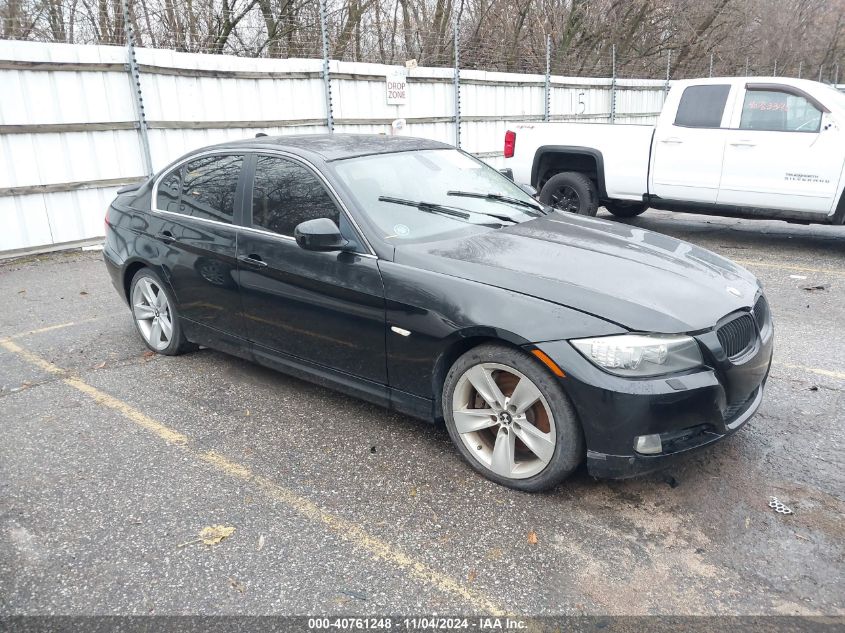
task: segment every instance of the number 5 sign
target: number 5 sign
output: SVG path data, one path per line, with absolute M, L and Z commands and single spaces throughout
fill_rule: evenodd
M 388 70 L 386 78 L 386 101 L 388 105 L 405 105 L 407 102 L 407 68 L 396 67 Z

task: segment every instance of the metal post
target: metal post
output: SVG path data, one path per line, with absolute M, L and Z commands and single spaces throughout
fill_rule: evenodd
M 821 65 L 819 69 L 818 81 L 820 82 L 822 81 L 823 69 L 823 65 Z
M 667 50 L 667 55 L 666 78 L 664 88 L 664 102 L 667 94 L 669 90 L 669 86 L 671 67 L 671 50 Z
M 834 87 L 837 87 L 839 83 L 839 64 L 837 63 L 835 64 Z
M 749 57 L 746 57 L 745 72 L 745 76 L 749 76 Z
M 550 121 L 550 84 L 551 62 L 551 35 L 546 35 L 546 59 L 545 78 L 544 101 L 544 121 Z
M 802 61 L 800 63 L 799 61 L 798 75 L 798 79 L 802 78 L 803 65 L 803 61 Z
M 713 78 L 714 59 L 714 55 L 711 51 L 709 69 L 709 77 Z
M 135 125 L 139 132 L 144 165 L 147 175 L 152 175 L 153 171 L 147 125 L 141 89 L 140 76 L 134 48 L 134 35 L 131 24 L 128 5 L 128 0 L 121 0 L 121 4 L 123 16 L 126 41 L 128 63 L 125 67 L 130 73 L 130 89 L 132 93 L 135 107 L 136 119 Z
M 324 84 L 326 115 L 326 121 L 329 133 L 334 133 L 334 126 L 331 91 L 331 82 L 329 68 L 329 56 L 328 33 L 326 10 L 326 0 L 320 0 L 319 5 L 319 12 L 322 42 L 323 73 L 322 71 Z
M 461 144 L 461 140 L 460 136 L 461 132 L 460 101 L 460 66 L 459 34 L 458 30 L 459 24 L 459 19 L 457 15 L 454 20 L 454 71 L 453 75 L 454 93 L 454 108 L 455 130 L 455 147 L 460 148 Z
M 616 47 L 614 43 L 612 46 L 612 71 L 611 92 L 610 115 L 610 122 L 611 124 L 615 123 L 616 111 Z
M 774 60 L 773 77 L 777 76 L 777 60 Z

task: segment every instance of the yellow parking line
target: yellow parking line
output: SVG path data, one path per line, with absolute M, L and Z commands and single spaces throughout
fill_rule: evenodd
M 778 362 L 773 362 L 773 366 L 802 371 L 841 380 L 845 380 L 845 372 L 839 372 L 812 367 Z
M 508 613 L 492 601 L 468 587 L 463 583 L 437 571 L 426 564 L 415 559 L 389 543 L 371 535 L 363 528 L 355 523 L 327 511 L 307 499 L 263 476 L 254 474 L 250 469 L 213 451 L 200 451 L 191 447 L 185 435 L 162 424 L 126 403 L 96 388 L 77 377 L 68 375 L 66 370 L 6 339 L 0 341 L 0 347 L 15 354 L 37 367 L 53 375 L 64 375 L 62 382 L 91 398 L 94 402 L 118 412 L 131 422 L 142 427 L 170 444 L 175 445 L 226 475 L 251 483 L 272 499 L 281 503 L 308 519 L 321 524 L 354 545 L 366 551 L 375 558 L 390 563 L 407 572 L 420 581 L 442 592 L 464 600 L 481 612 L 501 617 Z
M 79 321 L 75 321 L 58 324 L 10 335 L 6 337 L 0 338 L 0 340 L 11 340 L 33 335 L 39 334 L 83 324 L 99 320 L 106 317 L 94 317 Z
M 732 258 L 730 259 L 736 263 L 753 267 L 755 266 L 767 268 L 779 269 L 793 271 L 818 273 L 839 276 L 845 276 L 845 270 L 841 270 L 798 266 L 784 263 L 768 262 L 763 262 L 756 260 L 747 260 Z

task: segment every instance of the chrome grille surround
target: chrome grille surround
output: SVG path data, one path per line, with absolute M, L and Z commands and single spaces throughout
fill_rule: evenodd
M 762 334 L 766 333 L 771 325 L 771 316 L 768 303 L 764 295 L 760 294 L 756 300 L 753 309 L 754 318 L 760 333 Z

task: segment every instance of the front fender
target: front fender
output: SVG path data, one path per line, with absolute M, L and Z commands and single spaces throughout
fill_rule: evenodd
M 624 329 L 603 319 L 534 297 L 476 282 L 385 261 L 378 261 L 386 292 L 387 353 L 388 379 L 392 388 L 426 398 L 435 398 L 441 385 L 438 379 L 454 360 L 456 350 L 462 352 L 474 343 L 492 340 L 505 342 L 517 346 L 552 340 L 623 333 Z

